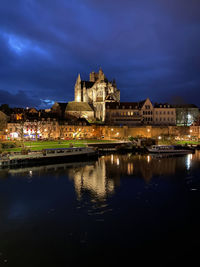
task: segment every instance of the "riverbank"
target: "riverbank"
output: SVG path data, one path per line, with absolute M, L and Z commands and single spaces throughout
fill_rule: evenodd
M 95 148 L 83 147 L 74 147 L 72 148 L 63 148 L 49 149 L 45 149 L 41 151 L 34 151 L 26 153 L 16 152 L 11 154 L 3 155 L 0 159 L 0 167 L 4 168 L 5 167 L 14 167 L 31 165 L 42 164 L 40 165 L 52 163 L 69 162 L 83 161 L 87 158 L 88 159 L 93 159 L 98 157 L 98 153 L 96 149 Z
M 31 151 L 47 149 L 53 148 L 57 148 L 62 147 L 60 148 L 77 147 L 83 147 L 88 145 L 89 144 L 108 143 L 113 143 L 117 141 L 109 140 L 87 139 L 83 139 L 81 140 L 67 140 L 43 141 L 26 141 L 22 142 L 16 141 L 18 142 L 13 141 L 9 141 L 1 142 L 0 145 L 0 152 L 19 152 L 22 150 L 26 149 Z
M 42 141 L 27 141 L 23 142 L 7 141 L 0 143 L 0 153 L 10 153 L 28 151 L 41 151 L 45 149 L 61 148 L 76 147 L 87 147 L 85 146 L 96 147 L 100 151 L 124 151 L 128 152 L 129 151 L 144 152 L 147 145 L 141 144 L 137 145 L 128 141 L 116 140 L 111 140 L 89 139 L 83 139 L 81 140 L 66 140 Z M 174 145 L 191 146 L 197 148 L 195 149 L 200 149 L 200 142 L 184 141 L 178 141 L 173 144 Z M 159 141 L 158 144 L 161 145 L 168 145 L 168 143 L 163 142 Z

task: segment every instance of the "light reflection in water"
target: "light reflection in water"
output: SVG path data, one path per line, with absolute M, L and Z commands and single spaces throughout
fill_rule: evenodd
M 91 165 L 87 165 L 84 167 L 69 170 L 69 177 L 74 180 L 75 191 L 76 191 L 78 198 L 81 198 L 82 194 L 84 191 L 88 191 L 98 198 L 102 198 L 102 199 L 108 195 L 108 194 L 112 194 L 114 191 L 114 184 L 113 180 L 107 180 L 106 173 L 106 169 L 105 158 L 101 157 L 95 164 Z
M 114 162 L 113 158 L 114 158 L 112 153 L 111 155 L 111 164 L 115 163 Z
M 131 251 L 141 251 L 140 261 L 151 245 L 150 239 L 153 245 L 150 251 L 154 258 L 155 250 L 160 252 L 154 243 L 169 253 L 169 242 L 173 241 L 172 236 L 175 232 L 174 247 L 170 248 L 170 253 L 175 250 L 174 260 L 177 255 L 177 246 L 181 247 L 179 252 L 182 257 L 183 253 L 181 244 L 185 239 L 184 233 L 192 238 L 183 242 L 183 247 L 188 249 L 187 244 L 195 244 L 199 235 L 199 219 L 198 214 L 199 206 L 198 187 L 191 185 L 191 181 L 194 173 L 199 183 L 199 172 L 200 150 L 194 155 L 190 155 L 159 159 L 151 156 L 148 163 L 148 155 L 133 155 L 129 154 L 123 155 L 116 154 L 104 156 L 93 162 L 48 165 L 6 170 L 0 170 L 1 192 L 1 218 L 0 222 L 1 236 L 1 251 L 5 251 L 9 255 L 20 255 L 20 266 L 27 266 L 27 259 L 33 258 L 37 255 L 39 260 L 35 263 L 44 262 L 50 267 L 51 262 L 47 262 L 50 254 L 55 255 L 55 263 L 67 248 L 70 253 L 64 253 L 67 259 L 72 252 L 72 267 L 75 257 L 89 259 L 94 252 L 97 259 L 107 251 L 110 255 L 110 248 L 120 247 L 111 254 L 111 261 L 119 252 L 123 261 Z M 184 180 L 188 176 L 192 192 L 188 193 L 187 189 L 183 184 Z M 31 173 L 33 184 L 28 184 L 27 178 Z M 27 244 L 26 240 L 30 241 L 30 250 L 26 250 Z M 57 242 L 51 251 L 48 245 L 54 243 Z M 192 247 L 189 261 L 193 256 L 194 252 Z M 102 264 L 106 263 L 106 257 L 102 259 Z M 166 258 L 165 253 L 160 262 Z M 175 179 L 178 174 L 181 179 Z M 117 188 L 120 184 L 121 188 Z
M 186 166 L 187 170 L 190 170 L 192 158 L 194 156 L 192 154 L 188 154 L 186 158 Z
M 128 163 L 127 168 L 127 174 L 131 175 L 132 173 L 133 175 L 133 163 Z
M 166 176 L 176 175 L 181 171 L 186 171 L 190 170 L 192 166 L 192 162 L 199 162 L 200 158 L 200 151 L 197 151 L 196 154 L 191 154 L 184 156 L 165 158 L 161 158 L 159 159 L 149 155 L 141 155 L 127 154 L 123 155 L 117 154 L 106 155 L 101 157 L 95 162 L 77 163 L 48 165 L 46 166 L 30 167 L 18 169 L 11 169 L 7 172 L 12 175 L 20 175 L 21 177 L 25 176 L 33 179 L 35 174 L 42 176 L 45 172 L 50 172 L 59 178 L 61 173 L 73 180 L 76 193 L 79 200 L 82 197 L 84 193 L 89 192 L 92 200 L 102 200 L 106 198 L 110 195 L 114 194 L 116 186 L 120 186 L 120 180 L 124 176 L 131 176 L 144 179 L 148 184 L 153 176 L 159 176 L 168 175 Z M 6 171 L 2 169 L 0 177 L 6 177 Z

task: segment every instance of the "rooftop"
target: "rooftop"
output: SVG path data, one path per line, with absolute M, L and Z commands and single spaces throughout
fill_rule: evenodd
M 78 102 L 72 101 L 74 102 L 68 102 L 66 109 L 66 111 L 93 111 L 93 110 L 89 104 L 85 102 Z

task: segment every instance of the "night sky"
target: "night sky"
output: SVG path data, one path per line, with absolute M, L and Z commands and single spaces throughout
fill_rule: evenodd
M 200 82 L 200 0 L 195 0 L 1 0 L 0 5 L 0 104 L 7 103 L 11 106 L 28 106 L 42 108 L 52 106 L 53 101 L 67 102 L 74 100 L 74 85 L 79 72 L 82 79 L 88 80 L 90 71 L 98 71 L 100 65 L 109 80 L 116 79 L 117 86 L 121 92 L 121 101 L 139 101 L 148 97 L 154 102 L 168 102 L 183 101 L 200 106 L 199 90 Z

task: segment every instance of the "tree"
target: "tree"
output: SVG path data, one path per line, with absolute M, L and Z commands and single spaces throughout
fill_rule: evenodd
M 22 147 L 24 148 L 24 132 L 25 122 L 22 120 L 16 124 L 15 128 L 15 132 L 17 132 L 18 136 L 22 143 Z
M 0 111 L 4 112 L 5 114 L 9 116 L 11 113 L 11 109 L 8 104 L 2 104 L 0 107 Z
M 60 122 L 59 127 L 59 137 L 60 139 L 64 137 L 65 126 L 63 122 Z
M 7 117 L 4 113 L 0 111 L 0 131 L 4 131 L 6 129 L 7 125 Z

